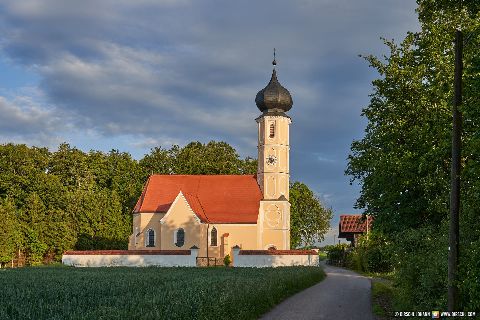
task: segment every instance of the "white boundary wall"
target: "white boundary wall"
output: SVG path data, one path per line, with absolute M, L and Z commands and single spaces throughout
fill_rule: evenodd
M 61 261 L 64 265 L 76 267 L 146 267 L 150 266 L 165 267 L 195 267 L 198 254 L 198 249 L 191 249 L 189 254 L 155 253 L 148 253 L 144 254 L 136 250 L 130 252 L 126 251 L 122 252 L 117 251 L 103 252 L 102 251 L 80 252 L 71 251 L 64 254 Z M 233 248 L 233 267 L 271 267 L 294 266 L 319 266 L 319 255 L 314 251 L 282 250 L 271 252 L 264 250 L 247 250 L 243 252 L 238 248 Z
M 150 266 L 167 267 L 196 267 L 196 258 L 198 254 L 198 250 L 192 249 L 188 255 L 174 255 L 170 254 L 166 255 L 158 254 L 97 254 L 94 253 L 90 254 L 71 254 L 67 253 L 63 255 L 62 262 L 64 265 L 78 267 L 146 267 Z
M 310 254 L 296 254 L 293 249 L 288 253 L 280 251 L 278 254 L 272 252 L 267 254 L 261 252 L 264 250 L 258 250 L 258 254 L 252 254 L 253 250 L 246 254 L 241 254 L 240 250 L 233 248 L 233 265 L 236 267 L 259 267 L 257 268 L 267 267 L 300 266 L 319 266 L 319 258 L 318 253 L 313 252 Z

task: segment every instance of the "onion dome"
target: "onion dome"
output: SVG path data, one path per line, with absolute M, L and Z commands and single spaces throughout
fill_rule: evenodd
M 259 110 L 263 112 L 274 111 L 284 112 L 288 111 L 292 108 L 293 102 L 292 98 L 288 90 L 281 85 L 278 81 L 276 72 L 275 68 L 276 62 L 275 58 L 272 63 L 274 66 L 273 72 L 270 81 L 266 87 L 258 92 L 255 99 L 256 104 Z

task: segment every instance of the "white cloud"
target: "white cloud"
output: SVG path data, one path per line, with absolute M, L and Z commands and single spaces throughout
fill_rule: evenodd
M 57 134 L 60 128 L 65 129 L 61 119 L 58 115 L 56 109 L 38 104 L 35 100 L 28 96 L 17 96 L 14 100 L 10 100 L 0 95 L 0 127 L 0 136 L 3 141 L 14 141 L 19 143 L 40 144 L 50 146 L 53 144 L 58 143 Z

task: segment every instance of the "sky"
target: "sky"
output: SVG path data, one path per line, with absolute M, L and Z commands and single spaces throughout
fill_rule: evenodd
M 359 55 L 373 54 L 379 56 L 388 52 L 380 37 L 401 41 L 408 31 L 418 31 L 415 0 L 319 0 L 273 1 L 115 0 L 2 0 L 0 7 L 0 143 L 22 143 L 54 149 L 64 141 L 85 151 L 117 149 L 131 153 L 138 160 L 156 145 L 168 148 L 173 144 L 184 145 L 192 141 L 225 141 L 235 147 L 241 156 L 257 156 L 257 131 L 255 119 L 260 113 L 254 102 L 256 93 L 267 85 L 271 75 L 273 47 L 277 52 L 277 70 L 279 82 L 291 92 L 294 103 L 289 115 L 292 119 L 290 164 L 291 180 L 305 182 L 335 214 L 332 225 L 337 225 L 339 214 L 362 212 L 353 206 L 361 188 L 349 183 L 350 178 L 344 175 L 351 142 L 363 137 L 366 121 L 361 115 L 362 108 L 368 105 L 373 80 L 378 76 Z

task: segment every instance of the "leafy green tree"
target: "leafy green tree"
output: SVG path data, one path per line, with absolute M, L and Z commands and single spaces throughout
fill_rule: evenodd
M 93 173 L 89 168 L 88 157 L 83 151 L 73 147 L 66 143 L 62 143 L 58 148 L 58 150 L 52 154 L 49 169 L 49 173 L 59 177 L 62 182 L 69 190 L 73 190 L 77 188 L 86 189 L 94 188 L 95 182 L 95 177 Z
M 252 175 L 257 174 L 258 162 L 258 160 L 250 157 L 246 157 L 242 162 L 240 168 L 241 174 L 250 174 Z
M 198 142 L 192 142 L 180 149 L 176 155 L 175 160 L 174 168 L 173 172 L 177 174 L 240 174 L 241 161 L 235 149 L 225 142 L 218 142 L 212 141 L 206 144 L 196 141 Z
M 240 159 L 235 149 L 227 143 L 212 141 L 206 144 L 198 142 L 192 142 L 181 148 L 175 145 L 168 149 L 164 149 L 160 147 L 156 147 L 151 150 L 150 154 L 145 155 L 139 162 L 143 175 L 144 182 L 151 174 L 256 174 L 257 168 L 257 160 L 250 157 L 244 159 Z
M 290 187 L 289 195 L 289 200 L 291 204 L 290 213 L 290 242 L 292 249 L 303 245 L 310 246 L 316 241 L 322 241 L 326 232 L 328 231 L 333 214 L 332 209 L 324 207 L 318 198 L 305 184 L 298 182 L 294 182 Z
M 156 174 L 170 174 L 173 172 L 174 162 L 177 152 L 178 154 L 179 147 L 175 145 L 170 149 L 168 150 L 161 147 L 156 147 L 151 149 L 150 154 L 145 155 L 139 162 L 144 174 L 142 179 L 146 181 L 149 175 Z
M 120 202 L 122 212 L 128 217 L 130 218 L 131 211 L 135 204 L 142 190 L 142 187 L 146 180 L 141 179 L 142 177 L 141 167 L 139 166 L 138 162 L 133 159 L 129 153 L 112 150 L 107 156 L 107 162 L 109 171 L 108 175 L 110 178 L 107 187 L 110 191 L 115 192 L 118 197 L 116 197 Z
M 449 104 L 451 92 L 440 92 L 436 89 L 425 86 L 425 81 L 440 81 L 443 86 L 451 79 L 445 76 L 436 78 L 426 63 L 434 57 L 422 57 L 422 48 L 417 35 L 409 34 L 400 46 L 388 41 L 384 41 L 390 49 L 390 55 L 385 63 L 373 56 L 365 57 L 383 78 L 374 81 L 374 90 L 370 104 L 362 111 L 369 121 L 363 140 L 353 142 L 347 173 L 361 181 L 362 186 L 361 195 L 357 202 L 357 206 L 376 218 L 376 226 L 388 232 L 400 231 L 406 228 L 419 227 L 426 223 L 439 223 L 445 216 L 447 206 L 449 174 Z
M 131 218 L 123 214 L 120 199 L 115 191 L 111 191 L 104 189 L 100 191 L 78 190 L 73 193 L 69 194 L 69 205 L 67 210 L 72 213 L 75 229 L 76 239 L 75 248 L 81 250 L 104 249 L 126 249 L 131 228 Z
M 45 172 L 48 168 L 49 154 L 47 148 L 38 148 L 34 147 L 30 148 L 25 145 L 17 145 L 11 143 L 4 145 L 0 145 L 0 196 L 4 198 L 9 196 L 17 208 L 22 207 L 26 198 L 31 191 L 35 191 L 40 187 L 44 187 L 41 181 L 46 174 Z
M 23 233 L 23 240 L 24 238 L 23 246 L 26 250 L 28 263 L 33 265 L 42 264 L 44 255 L 48 252 L 48 247 L 45 241 L 45 237 L 49 231 L 49 227 L 46 223 L 46 209 L 42 200 L 37 193 L 33 192 L 26 199 L 26 204 L 20 215 Z
M 75 231 L 75 227 L 71 215 L 62 209 L 56 208 L 58 209 L 49 209 L 46 215 L 44 224 L 48 227 L 48 231 L 42 235 L 42 239 L 47 247 L 47 252 L 53 256 L 50 257 L 56 260 L 60 260 L 64 251 L 73 249 L 77 241 L 77 235 Z
M 378 71 L 380 78 L 374 81 L 370 104 L 364 108 L 362 113 L 368 120 L 364 138 L 353 142 L 346 172 L 363 186 L 356 206 L 375 217 L 374 227 L 396 243 L 394 247 L 414 249 L 415 257 L 398 253 L 396 263 L 398 274 L 397 287 L 406 292 L 405 307 L 416 308 L 435 306 L 442 309 L 446 300 L 446 234 L 432 231 L 448 224 L 449 210 L 451 139 L 451 109 L 453 97 L 454 49 L 453 42 L 456 28 L 462 28 L 466 39 L 464 54 L 464 97 L 461 109 L 464 121 L 462 161 L 462 206 L 460 243 L 461 263 L 461 289 L 464 309 L 478 308 L 480 288 L 472 279 L 480 277 L 480 268 L 477 257 L 480 225 L 478 220 L 479 188 L 480 130 L 480 60 L 477 53 L 480 42 L 480 19 L 478 1 L 464 1 L 462 9 L 455 1 L 418 0 L 418 12 L 421 29 L 418 33 L 408 33 L 405 39 L 399 44 L 389 41 L 384 41 L 391 52 L 382 59 L 372 56 L 365 57 L 372 67 Z M 432 252 L 445 259 L 437 259 L 427 268 L 413 268 L 411 262 L 425 267 L 428 262 L 414 260 L 418 256 L 431 257 Z M 412 290 L 429 294 L 417 296 Z M 423 241 L 422 236 L 426 237 L 428 241 Z
M 0 202 L 0 268 L 4 264 L 14 259 L 16 251 L 18 250 L 20 244 L 19 223 L 17 217 L 17 210 L 13 203 L 9 198 L 5 200 Z

